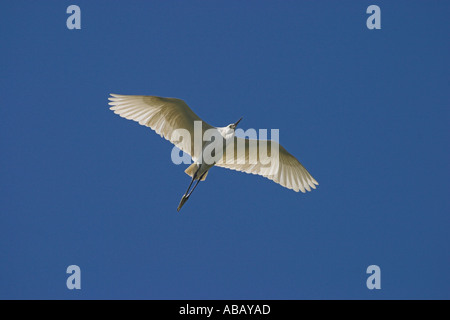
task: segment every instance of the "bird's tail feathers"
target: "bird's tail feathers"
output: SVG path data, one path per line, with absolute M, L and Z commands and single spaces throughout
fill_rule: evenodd
M 193 177 L 195 173 L 198 169 L 198 167 L 196 163 L 192 163 L 185 171 L 185 173 L 191 177 Z M 204 181 L 206 179 L 208 172 L 206 172 L 203 176 L 201 180 L 202 181 Z M 198 177 L 195 179 L 198 180 Z

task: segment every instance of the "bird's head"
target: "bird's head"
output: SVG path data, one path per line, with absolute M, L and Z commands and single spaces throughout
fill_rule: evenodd
M 235 130 L 235 129 L 239 123 L 243 118 L 242 116 L 238 121 L 232 124 L 230 124 L 226 127 L 233 130 Z
M 242 119 L 242 116 L 237 122 L 230 124 L 227 126 L 220 128 L 218 128 L 220 132 L 225 139 L 229 139 L 233 137 L 234 137 L 236 127 L 238 124 Z

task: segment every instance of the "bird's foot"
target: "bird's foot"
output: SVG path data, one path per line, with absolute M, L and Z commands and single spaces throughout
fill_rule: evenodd
M 189 194 L 187 197 L 186 195 L 186 193 L 182 198 L 177 209 L 177 211 L 180 211 L 181 208 L 188 199 L 189 198 Z

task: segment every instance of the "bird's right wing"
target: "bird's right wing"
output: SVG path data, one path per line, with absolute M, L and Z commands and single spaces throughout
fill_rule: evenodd
M 202 128 L 201 137 L 203 137 L 204 131 L 213 127 L 208 124 L 195 114 L 183 100 L 174 98 L 168 98 L 152 96 L 111 94 L 109 105 L 113 106 L 110 109 L 120 116 L 127 119 L 136 121 L 141 125 L 149 127 L 174 144 L 184 152 L 195 158 L 194 151 L 194 125 L 195 121 L 201 121 Z M 176 129 L 183 129 L 190 133 L 190 139 L 179 137 L 183 130 Z
M 292 189 L 297 192 L 311 191 L 311 188 L 315 189 L 318 183 L 298 160 L 288 152 L 281 145 L 274 141 L 258 140 L 252 140 L 235 137 L 234 142 L 228 146 L 221 160 L 215 164 L 217 166 L 263 176 L 287 188 Z

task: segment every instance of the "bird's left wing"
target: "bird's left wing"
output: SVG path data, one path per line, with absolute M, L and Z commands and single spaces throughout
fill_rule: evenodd
M 127 119 L 135 121 L 142 125 L 149 127 L 166 139 L 173 143 L 184 152 L 195 158 L 194 151 L 194 125 L 195 121 L 201 121 L 202 129 L 202 137 L 205 130 L 214 128 L 205 122 L 191 110 L 187 104 L 181 99 L 152 96 L 134 95 L 125 95 L 111 94 L 109 105 L 113 106 L 110 109 L 120 116 Z M 190 139 L 180 138 L 180 131 L 176 129 L 182 129 L 187 130 L 190 134 Z
M 300 191 L 305 192 L 305 190 L 310 191 L 316 188 L 317 182 L 300 162 L 278 143 L 274 141 L 267 140 L 253 140 L 234 137 L 234 142 L 229 144 L 226 149 L 221 160 L 216 163 L 216 166 L 247 173 L 261 175 L 285 187 L 293 190 L 297 192 Z

